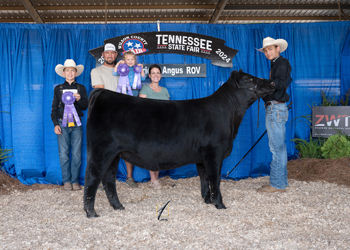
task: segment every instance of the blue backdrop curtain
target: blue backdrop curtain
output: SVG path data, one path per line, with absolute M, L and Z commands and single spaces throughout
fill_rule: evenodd
M 341 93 L 341 97 L 344 101 L 350 94 L 350 34 L 348 34 L 345 44 L 342 51 L 341 62 L 341 90 L 340 88 Z
M 2 23 L 0 31 L 0 55 L 2 59 L 0 81 L 0 142 L 2 148 L 13 148 L 13 157 L 3 165 L 7 172 L 15 176 L 24 184 L 43 183 L 61 184 L 61 172 L 59 164 L 57 139 L 50 116 L 54 87 L 65 81 L 54 72 L 55 66 L 70 58 L 85 66 L 83 74 L 77 78 L 77 82 L 84 84 L 89 94 L 91 90 L 90 72 L 95 66 L 95 60 L 87 51 L 102 45 L 105 39 L 132 33 L 157 31 L 157 24 L 113 24 L 105 25 L 41 24 L 10 24 Z M 297 153 L 294 145 L 290 140 L 294 138 L 309 138 L 310 128 L 304 123 L 295 123 L 295 118 L 312 113 L 308 105 L 321 102 L 320 91 L 338 97 L 349 88 L 349 53 L 350 49 L 349 40 L 350 22 L 329 22 L 327 23 L 280 24 L 226 25 L 196 24 L 161 24 L 161 31 L 174 31 L 191 32 L 220 38 L 226 41 L 225 45 L 239 50 L 233 61 L 233 69 L 214 66 L 208 60 L 198 57 L 168 54 L 143 55 L 138 57 L 139 63 L 205 63 L 207 67 L 207 78 L 162 78 L 161 85 L 169 89 L 171 100 L 193 99 L 208 96 L 220 87 L 229 77 L 232 70 L 242 70 L 258 77 L 269 78 L 269 62 L 262 53 L 258 52 L 255 48 L 260 48 L 264 37 L 283 38 L 289 42 L 289 48 L 281 55 L 291 60 L 293 81 L 288 91 L 293 103 L 288 122 L 286 140 L 289 159 L 295 157 Z M 222 177 L 226 178 L 227 172 L 231 170 L 265 131 L 265 114 L 263 105 L 256 102 L 246 113 L 234 143 L 232 154 L 223 162 Z M 268 140 L 266 135 L 252 151 L 227 178 L 238 179 L 268 175 L 271 155 L 268 149 Z M 164 172 L 172 178 L 184 178 L 197 175 L 195 164 Z M 82 166 L 80 180 L 83 185 L 86 163 L 86 111 L 83 120 Z M 149 172 L 136 166 L 133 177 L 138 181 L 145 181 L 149 179 Z M 124 162 L 120 161 L 118 179 L 125 179 L 126 174 Z M 346 86 L 341 84 L 341 79 L 346 82 Z

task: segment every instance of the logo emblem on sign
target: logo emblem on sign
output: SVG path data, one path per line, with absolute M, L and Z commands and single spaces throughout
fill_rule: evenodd
M 124 50 L 123 54 L 127 51 L 131 51 L 135 54 L 139 54 L 144 53 L 148 51 L 149 50 L 145 49 L 144 44 L 141 40 L 134 38 L 130 38 L 132 39 L 128 39 L 123 42 L 122 46 L 123 52 Z

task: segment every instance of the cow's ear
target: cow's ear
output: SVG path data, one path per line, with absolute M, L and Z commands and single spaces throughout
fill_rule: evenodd
M 233 71 L 232 71 L 231 75 L 231 79 L 235 80 L 236 78 L 236 76 L 239 72 L 235 70 Z
M 241 73 L 243 73 L 243 70 L 241 69 L 238 71 Z

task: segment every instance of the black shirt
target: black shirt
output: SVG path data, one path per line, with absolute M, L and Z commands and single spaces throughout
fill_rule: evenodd
M 289 96 L 286 92 L 289 85 L 292 81 L 292 79 L 290 76 L 291 70 L 291 66 L 288 60 L 280 56 L 271 61 L 270 81 L 271 80 L 276 83 L 275 84 L 275 91 L 270 95 L 264 97 L 263 100 L 266 102 L 274 100 L 288 102 L 289 100 Z
M 54 90 L 54 96 L 52 104 L 51 117 L 52 120 L 54 124 L 54 126 L 58 125 L 58 119 L 62 119 L 63 117 L 64 109 L 64 105 L 65 105 L 61 100 L 62 95 L 64 89 L 77 89 L 77 90 L 81 97 L 79 101 L 75 101 L 74 104 L 76 110 L 80 118 L 84 115 L 82 111 L 82 110 L 86 110 L 88 106 L 88 99 L 86 89 L 84 85 L 79 84 L 75 81 L 71 84 L 69 84 L 66 80 L 64 83 L 56 86 Z

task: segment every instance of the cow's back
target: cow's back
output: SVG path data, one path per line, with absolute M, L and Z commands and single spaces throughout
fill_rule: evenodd
M 105 150 L 119 154 L 136 165 L 146 168 L 167 169 L 178 167 L 190 163 L 197 163 L 201 161 L 201 151 L 207 147 L 227 147 L 230 152 L 231 130 L 232 119 L 223 106 L 211 101 L 211 97 L 192 100 L 174 101 L 153 100 L 149 99 L 132 97 L 106 90 L 101 90 L 93 93 L 89 100 L 89 114 L 87 128 L 87 136 L 88 144 L 96 150 Z

